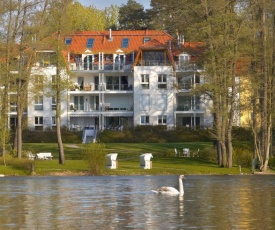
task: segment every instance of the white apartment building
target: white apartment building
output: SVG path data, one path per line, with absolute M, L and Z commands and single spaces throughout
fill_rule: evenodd
M 81 131 L 90 127 L 100 130 L 107 129 L 120 130 L 127 126 L 148 125 L 164 125 L 168 128 L 173 128 L 178 126 L 193 127 L 202 126 L 206 127 L 212 125 L 212 119 L 209 102 L 204 95 L 191 95 L 191 90 L 199 84 L 203 84 L 203 78 L 201 69 L 196 63 L 197 57 L 201 51 L 201 43 L 179 42 L 163 31 L 150 30 L 128 31 L 110 31 L 83 31 L 64 37 L 65 50 L 64 51 L 70 72 L 63 77 L 68 77 L 74 86 L 64 91 L 62 103 L 62 126 Z M 43 91 L 40 95 L 30 99 L 27 114 L 29 127 L 35 129 L 53 128 L 55 124 L 55 99 Z M 36 51 L 41 58 L 32 69 L 32 74 L 34 83 L 55 81 L 56 68 L 51 58 L 52 50 Z

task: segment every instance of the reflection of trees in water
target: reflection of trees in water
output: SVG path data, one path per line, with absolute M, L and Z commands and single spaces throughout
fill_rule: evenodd
M 229 229 L 271 229 L 275 224 L 274 214 L 275 200 L 274 191 L 275 187 L 274 176 L 240 175 L 238 176 L 189 176 L 185 182 L 185 193 L 184 197 L 176 196 L 170 196 L 153 194 L 150 190 L 164 184 L 176 186 L 177 182 L 177 176 L 133 176 L 69 177 L 54 177 L 6 178 L 1 181 L 0 192 L 1 196 L 0 203 L 1 210 L 0 221 L 0 229 L 6 229 L 12 226 L 16 229 L 88 229 L 93 225 L 93 229 L 123 229 L 127 228 L 138 229 L 168 229 L 172 227 L 176 229 L 202 228 Z M 137 169 L 139 164 L 137 160 Z

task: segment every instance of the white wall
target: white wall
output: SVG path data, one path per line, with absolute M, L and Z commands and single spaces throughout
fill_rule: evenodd
M 167 115 L 167 126 L 174 126 L 174 106 L 173 100 L 174 96 L 173 91 L 174 78 L 172 72 L 172 67 L 168 66 L 135 66 L 134 69 L 134 125 L 140 125 L 140 117 L 144 115 L 148 115 L 150 120 L 150 125 L 158 125 L 158 115 Z M 158 74 L 167 74 L 167 89 L 158 89 Z M 140 85 L 141 83 L 141 74 L 149 74 L 150 88 L 148 89 L 141 89 Z

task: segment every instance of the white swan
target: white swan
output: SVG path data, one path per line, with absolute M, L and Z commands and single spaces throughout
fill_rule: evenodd
M 185 175 L 180 175 L 179 178 L 179 191 L 173 187 L 169 187 L 165 186 L 161 187 L 156 190 L 150 190 L 153 192 L 159 194 L 177 195 L 183 196 L 184 195 L 184 191 L 182 179 L 187 179 L 183 176 Z

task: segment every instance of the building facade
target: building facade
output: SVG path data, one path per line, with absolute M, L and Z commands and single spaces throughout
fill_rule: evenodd
M 86 128 L 92 127 L 101 130 L 107 129 L 114 130 L 121 130 L 126 126 L 149 125 L 164 125 L 168 128 L 183 127 L 208 127 L 212 125 L 212 120 L 210 100 L 204 95 L 196 95 L 191 92 L 194 87 L 204 83 L 202 68 L 195 63 L 201 49 L 201 44 L 179 41 L 163 31 L 150 30 L 130 31 L 110 31 L 83 31 L 64 37 L 64 53 L 68 66 L 69 72 L 61 75 L 69 80 L 71 86 L 64 90 L 61 109 L 62 113 L 61 118 L 63 126 L 80 131 Z M 55 128 L 55 98 L 45 91 L 42 86 L 40 95 L 31 96 L 27 112 L 28 124 L 30 128 L 36 129 Z M 50 56 L 55 53 L 50 50 L 37 51 L 41 58 L 32 69 L 32 81 L 36 87 L 40 82 L 48 86 L 55 81 L 56 73 L 56 67 Z

